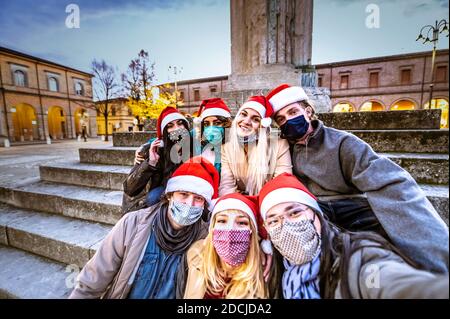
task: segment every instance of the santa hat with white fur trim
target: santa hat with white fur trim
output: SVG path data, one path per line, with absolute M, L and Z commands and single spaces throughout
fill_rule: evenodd
M 175 120 L 182 120 L 186 121 L 187 124 L 188 122 L 187 120 L 176 108 L 172 107 L 165 107 L 167 108 L 163 109 L 158 118 L 157 123 L 157 135 L 158 139 L 162 139 L 162 137 L 164 130 L 168 123 Z
M 212 99 L 207 99 L 203 100 L 201 104 L 198 113 L 198 117 L 194 119 L 198 122 L 199 122 L 203 121 L 206 117 L 215 116 L 219 116 L 229 118 L 231 118 L 231 114 L 230 110 L 223 100 L 220 98 L 210 98 Z
M 216 168 L 208 161 L 201 156 L 197 156 L 190 159 L 177 168 L 168 181 L 165 191 L 166 194 L 173 192 L 181 191 L 193 193 L 201 196 L 211 205 L 211 200 L 217 198 L 218 194 L 219 180 L 219 174 Z
M 248 98 L 248 99 L 240 108 L 238 111 L 238 114 L 241 110 L 249 108 L 254 110 L 259 113 L 262 119 L 260 124 L 264 127 L 268 127 L 271 125 L 272 119 L 271 121 L 271 117 L 273 114 L 273 109 L 269 102 L 268 101 L 265 96 L 252 96 Z
M 273 254 L 273 251 L 271 243 L 268 239 L 268 235 L 266 230 L 263 226 L 260 214 L 258 212 L 258 196 L 249 196 L 243 195 L 239 193 L 233 193 L 220 197 L 216 202 L 211 215 L 211 220 L 218 213 L 228 210 L 238 210 L 246 213 L 249 217 L 254 226 L 257 230 L 259 235 L 262 240 L 261 245 L 262 250 L 267 254 Z M 212 227 L 212 222 L 209 226 Z
M 320 213 L 323 213 L 318 204 L 316 197 L 312 194 L 309 191 L 294 175 L 287 173 L 283 173 L 274 178 L 263 186 L 260 192 L 259 197 L 260 213 L 263 220 L 265 220 L 267 216 L 267 212 L 276 205 L 288 202 L 297 202 L 306 205 Z
M 301 101 L 308 100 L 308 96 L 302 88 L 298 86 L 291 86 L 288 84 L 283 84 L 270 91 L 266 97 L 273 109 L 273 114 L 277 113 L 281 109 L 293 103 Z

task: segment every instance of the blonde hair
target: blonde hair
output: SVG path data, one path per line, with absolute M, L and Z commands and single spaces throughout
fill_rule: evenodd
M 275 171 L 277 159 L 278 141 L 278 137 L 273 135 L 270 128 L 260 127 L 258 131 L 258 142 L 248 145 L 248 161 L 246 158 L 244 148 L 239 142 L 237 132 L 237 128 L 238 114 L 231 124 L 229 138 L 229 142 L 224 146 L 227 147 L 230 159 L 230 167 L 235 178 L 243 179 L 247 177 L 246 187 L 245 192 L 252 196 L 258 195 L 265 183 L 273 177 Z
M 215 295 L 221 295 L 226 299 L 260 298 L 263 299 L 268 298 L 268 293 L 264 282 L 262 265 L 258 237 L 256 228 L 250 220 L 250 228 L 252 232 L 250 247 L 245 262 L 237 268 L 233 269 L 232 273 L 228 274 L 223 268 L 223 264 L 214 247 L 212 239 L 214 226 L 216 221 L 216 214 L 211 222 L 209 233 L 204 242 L 203 256 L 202 261 L 203 263 L 201 268 L 205 283 L 206 291 Z M 236 210 L 227 210 L 226 212 L 241 212 Z M 232 277 L 229 282 L 225 281 L 228 277 Z

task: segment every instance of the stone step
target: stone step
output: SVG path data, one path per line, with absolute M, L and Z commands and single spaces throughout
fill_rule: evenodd
M 389 158 L 410 173 L 417 183 L 428 184 L 448 185 L 449 181 L 449 154 L 433 154 L 411 153 L 378 153 Z
M 147 132 L 131 132 L 117 133 L 113 133 L 113 146 L 118 147 L 137 147 L 147 142 L 152 138 L 156 138 L 156 131 L 149 131 Z
M 134 157 L 135 151 L 138 147 L 105 147 L 103 148 L 80 148 L 79 151 L 80 162 L 83 163 L 99 164 L 110 165 L 119 165 L 134 166 Z
M 80 219 L 114 225 L 121 218 L 121 212 L 122 192 L 93 188 L 39 181 L 31 184 L 18 187 L 0 187 L 0 202 L 6 203 L 19 208 L 41 211 Z
M 439 184 L 448 185 L 449 171 L 448 165 L 449 159 L 449 154 L 400 153 L 379 153 L 388 157 L 409 172 L 418 183 L 433 184 Z M 103 163 L 109 161 L 114 156 L 116 164 L 121 165 L 129 165 L 129 163 L 133 163 L 135 148 L 115 147 L 108 148 L 88 149 L 80 150 L 80 159 L 82 156 L 84 160 L 88 160 L 92 158 Z M 108 179 L 106 177 L 101 184 L 108 184 Z M 84 153 L 89 152 L 90 156 Z
M 66 217 L 34 211 L 20 209 L 4 204 L 0 204 L 0 244 L 13 247 L 63 263 L 68 264 L 74 264 L 82 268 L 94 254 L 98 246 L 103 239 L 113 227 L 97 223 L 88 222 Z
M 449 140 L 449 129 L 444 129 L 426 130 L 422 129 L 406 130 L 397 130 L 393 129 L 387 130 L 365 130 L 349 130 L 349 131 L 370 144 L 375 151 L 380 152 L 415 153 L 435 153 L 448 154 Z M 136 148 L 142 144 L 141 141 L 148 139 L 152 136 L 152 132 L 139 132 L 131 135 L 126 138 L 122 136 L 132 133 L 121 133 L 121 139 L 129 143 L 128 147 L 117 147 L 114 149 L 129 149 L 132 147 Z M 84 149 L 80 151 L 80 160 L 82 151 L 84 155 L 89 156 L 94 155 Z M 115 164 L 112 159 L 107 159 L 106 164 Z M 89 163 L 97 163 L 96 158 L 92 158 Z M 132 165 L 132 162 L 126 165 Z M 88 161 L 87 157 L 85 160 Z
M 432 110 L 417 110 L 395 111 L 365 112 L 353 112 L 331 113 L 319 113 L 318 118 L 323 121 L 326 126 L 344 130 L 408 130 L 429 129 L 434 130 L 440 128 L 441 114 L 441 109 L 434 109 Z
M 54 262 L 45 258 L 39 257 L 23 251 L 0 245 L 0 299 L 65 299 L 69 296 L 72 289 L 76 272 L 71 268 L 63 264 Z
M 115 190 L 123 190 L 123 182 L 132 168 L 131 166 L 108 165 L 90 164 L 86 164 L 75 161 L 69 162 L 43 165 L 39 167 L 41 180 L 51 182 L 99 188 Z
M 372 147 L 376 152 L 415 153 L 431 153 L 448 154 L 449 150 L 449 129 L 443 129 L 441 130 L 361 130 L 349 131 L 351 132 L 372 146 Z
M 449 225 L 449 188 L 447 184 L 447 186 L 439 185 L 426 185 L 422 184 L 420 186 L 429 200 L 446 224 Z

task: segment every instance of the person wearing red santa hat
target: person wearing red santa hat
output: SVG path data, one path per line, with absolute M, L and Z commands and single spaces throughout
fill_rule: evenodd
M 222 99 L 218 98 L 211 98 L 203 100 L 198 111 L 198 116 L 194 120 L 194 131 L 199 133 L 193 141 L 196 147 L 196 154 L 201 154 L 211 162 L 212 162 L 220 174 L 221 170 L 221 158 L 222 146 L 225 142 L 225 130 L 231 126 L 231 113 L 228 107 Z M 196 125 L 200 125 L 197 129 Z
M 166 299 L 175 298 L 178 287 L 186 284 L 178 281 L 178 273 L 184 270 L 182 261 L 192 244 L 206 236 L 208 229 L 204 216 L 207 212 L 206 207 L 210 206 L 213 200 L 217 198 L 219 179 L 218 172 L 212 164 L 201 157 L 195 157 L 179 166 L 168 181 L 165 190 L 165 196 L 160 203 L 148 208 L 129 213 L 120 219 L 103 241 L 95 254 L 79 274 L 75 288 L 71 293 L 70 298 Z
M 221 181 L 219 191 L 220 196 L 235 192 L 239 192 L 248 195 L 257 195 L 264 184 L 273 177 L 285 172 L 292 173 L 292 166 L 288 143 L 284 140 L 279 139 L 271 130 L 271 116 L 273 113 L 272 107 L 264 96 L 252 96 L 240 107 L 235 118 L 232 123 L 228 140 L 224 147 L 222 154 L 222 162 Z
M 270 181 L 263 187 L 259 196 L 260 213 L 272 243 L 283 258 L 284 272 L 281 279 L 284 299 L 342 299 L 352 299 L 449 298 L 449 274 L 439 275 L 422 270 L 385 239 L 376 233 L 364 231 L 354 233 L 343 230 L 328 221 L 315 197 L 294 175 L 282 174 Z
M 184 162 L 193 156 L 192 148 L 193 143 L 189 130 L 189 124 L 186 118 L 176 109 L 172 107 L 167 107 L 161 113 L 157 121 L 157 138 L 150 142 L 143 145 L 137 149 L 136 153 L 135 164 L 123 184 L 124 194 L 122 209 L 123 213 L 142 208 L 151 206 L 159 202 L 164 192 L 165 187 L 168 180 L 176 169 Z
M 319 204 L 324 213 L 335 223 L 348 230 L 373 230 L 388 238 L 404 253 L 420 265 L 431 271 L 448 274 L 449 246 L 449 229 L 432 205 L 421 188 L 408 172 L 387 157 L 379 155 L 364 141 L 350 133 L 325 126 L 321 121 L 316 118 L 315 111 L 304 90 L 300 87 L 283 84 L 271 91 L 266 97 L 273 108 L 273 117 L 281 130 L 281 137 L 289 141 L 291 148 L 293 172 L 319 199 Z
M 237 193 L 233 193 L 220 198 L 216 203 L 212 212 L 208 237 L 193 244 L 187 253 L 187 280 L 179 280 L 187 283 L 182 298 L 187 299 L 237 299 L 272 298 L 278 295 L 279 282 L 272 281 L 272 286 L 267 285 L 264 280 L 261 256 L 260 239 L 262 249 L 271 254 L 271 246 L 259 215 L 256 196 L 247 196 Z M 278 278 L 274 274 L 271 278 Z

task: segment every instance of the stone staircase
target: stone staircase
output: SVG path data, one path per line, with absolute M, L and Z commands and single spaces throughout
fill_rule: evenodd
M 80 150 L 80 162 L 67 162 L 40 166 L 40 180 L 20 186 L 12 187 L 0 187 L 0 298 L 67 298 L 72 288 L 77 273 L 94 254 L 101 242 L 121 216 L 122 182 L 132 167 L 124 165 L 107 165 L 100 163 L 83 162 Z
M 40 180 L 13 187 L 0 186 L 0 298 L 66 298 L 71 290 L 77 271 L 92 257 L 102 240 L 121 216 L 122 183 L 131 168 L 136 147 L 153 137 L 154 133 L 115 133 L 112 147 L 79 149 L 79 161 L 44 165 L 40 167 Z M 414 177 L 448 225 L 449 175 L 448 130 L 439 130 L 440 112 L 428 111 L 415 111 L 415 113 L 394 112 L 339 114 L 320 114 L 321 119 L 328 125 L 350 131 L 369 143 L 374 149 L 404 168 Z M 374 117 L 378 120 L 376 125 L 372 122 Z

